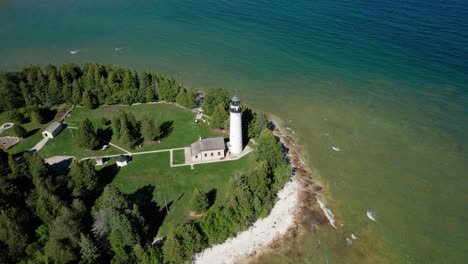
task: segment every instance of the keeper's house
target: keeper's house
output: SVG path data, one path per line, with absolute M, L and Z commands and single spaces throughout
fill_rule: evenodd
M 43 137 L 46 138 L 54 138 L 62 129 L 63 128 L 61 123 L 54 121 L 42 132 Z
M 225 158 L 226 150 L 226 146 L 223 137 L 210 137 L 206 138 L 200 138 L 200 140 L 191 144 L 191 155 L 192 161 L 202 161 L 219 160 Z

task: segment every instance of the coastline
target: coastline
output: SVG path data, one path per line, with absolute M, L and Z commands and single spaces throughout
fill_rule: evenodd
M 291 178 L 277 194 L 278 199 L 268 216 L 262 219 L 258 219 L 249 229 L 239 233 L 236 237 L 227 239 L 224 243 L 212 246 L 199 253 L 194 256 L 192 263 L 246 263 L 251 261 L 272 249 L 278 248 L 283 240 L 300 235 L 302 230 L 311 230 L 311 224 L 327 224 L 329 221 L 318 205 L 318 194 L 322 189 L 319 183 L 312 179 L 312 174 L 301 156 L 298 148 L 277 122 L 273 122 L 275 126 L 273 133 L 279 139 L 286 151 L 286 156 L 292 167 L 292 171 Z M 316 219 L 310 223 L 310 213 Z

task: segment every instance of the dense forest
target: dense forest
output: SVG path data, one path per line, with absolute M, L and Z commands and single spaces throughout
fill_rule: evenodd
M 117 66 L 103 65 L 92 63 L 87 63 L 82 67 L 74 63 L 69 63 L 61 66 L 47 65 L 44 70 L 37 66 L 31 65 L 18 72 L 0 72 L 0 112 L 9 111 L 16 121 L 21 121 L 22 115 L 27 117 L 34 113 L 58 104 L 67 103 L 94 108 L 103 104 L 128 104 L 150 102 L 161 100 L 177 103 L 188 108 L 196 107 L 194 92 L 172 78 L 166 78 L 159 74 L 151 72 L 144 72 L 140 74 L 133 70 Z
M 153 202 L 154 186 L 146 186 L 130 194 L 124 194 L 111 184 L 114 167 L 109 166 L 97 171 L 91 161 L 73 162 L 65 175 L 55 174 L 39 155 L 27 153 L 20 157 L 14 157 L 0 150 L 0 263 L 182 263 L 190 260 L 193 255 L 214 244 L 220 243 L 251 225 L 257 218 L 267 216 L 275 201 L 277 192 L 289 178 L 291 170 L 284 157 L 281 145 L 270 130 L 268 118 L 265 114 L 253 112 L 250 108 L 244 106 L 243 121 L 246 128 L 244 139 L 256 138 L 255 155 L 257 164 L 253 170 L 245 174 L 234 173 L 229 181 L 226 196 L 229 202 L 221 206 L 213 207 L 208 194 L 195 189 L 191 202 L 191 209 L 202 216 L 197 219 L 172 227 L 166 238 L 153 243 L 166 211 Z M 7 111 L 13 122 L 25 122 L 29 119 L 37 119 L 52 106 L 63 103 L 79 104 L 91 108 L 97 107 L 101 104 L 128 104 L 161 100 L 175 102 L 190 108 L 197 106 L 195 93 L 173 79 L 168 79 L 158 74 L 145 72 L 139 75 L 134 71 L 120 67 L 88 63 L 81 68 L 76 64 L 71 63 L 58 67 L 49 64 L 44 71 L 36 66 L 30 66 L 18 72 L 2 73 L 0 77 L 0 112 Z M 119 112 L 112 122 L 112 128 L 118 137 L 132 145 L 136 134 L 152 141 L 160 135 L 157 124 L 146 116 L 139 123 L 129 113 Z M 228 117 L 227 106 L 230 99 L 229 93 L 222 89 L 211 89 L 204 96 L 202 107 L 205 113 L 210 116 L 211 125 L 216 128 L 228 128 Z M 85 147 L 91 149 L 96 146 L 93 124 L 88 120 L 82 120 L 78 137 Z

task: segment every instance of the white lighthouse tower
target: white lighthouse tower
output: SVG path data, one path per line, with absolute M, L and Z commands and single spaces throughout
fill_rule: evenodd
M 242 137 L 242 127 L 241 110 L 241 106 L 240 101 L 235 95 L 231 101 L 229 106 L 230 114 L 230 150 L 231 154 L 236 155 L 241 153 L 243 148 Z

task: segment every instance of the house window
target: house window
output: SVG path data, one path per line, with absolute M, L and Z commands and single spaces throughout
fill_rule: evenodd
M 207 153 L 205 153 L 204 156 L 207 157 Z
M 218 152 L 218 156 L 222 155 L 220 154 L 222 153 Z
M 196 155 L 195 158 L 198 158 L 198 155 Z
M 213 153 L 211 153 L 211 156 L 213 156 Z

